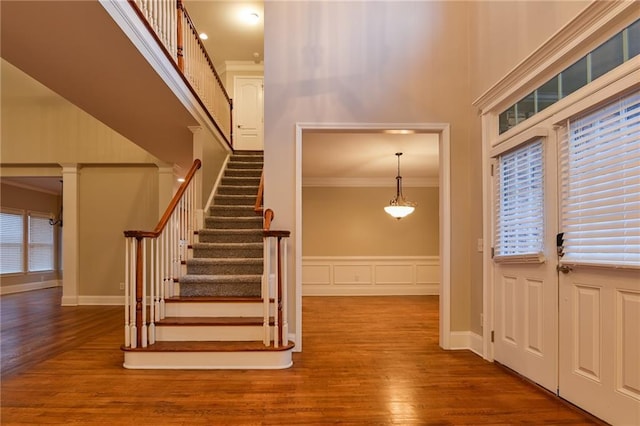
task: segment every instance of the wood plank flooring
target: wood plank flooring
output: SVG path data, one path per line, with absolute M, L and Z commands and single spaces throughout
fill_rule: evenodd
M 589 425 L 602 423 L 516 375 L 467 351 L 443 351 L 438 346 L 438 297 L 305 297 L 303 304 L 304 352 L 294 354 L 294 366 L 288 370 L 265 371 L 192 371 L 125 370 L 122 366 L 123 313 L 121 307 L 59 307 L 61 289 L 49 289 L 1 297 L 1 354 L 2 370 L 0 422 L 3 426 L 23 424 L 136 425 L 477 425 L 547 424 L 552 425 Z

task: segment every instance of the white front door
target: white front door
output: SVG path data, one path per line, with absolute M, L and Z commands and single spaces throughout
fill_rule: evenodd
M 235 76 L 234 81 L 234 148 L 240 150 L 263 150 L 263 77 Z
M 640 92 L 636 92 L 567 123 L 561 130 L 561 229 L 564 233 L 560 280 L 560 311 L 559 395 L 614 425 L 640 425 Z
M 555 393 L 557 389 L 557 309 L 558 303 L 555 236 L 557 232 L 555 194 L 555 138 L 532 135 L 531 139 L 494 157 L 494 198 L 495 202 L 494 273 L 494 359 Z

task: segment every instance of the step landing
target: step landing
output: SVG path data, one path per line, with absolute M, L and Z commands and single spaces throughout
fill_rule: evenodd
M 197 341 L 165 341 L 156 343 L 145 348 L 121 348 L 124 352 L 124 361 L 123 366 L 128 369 L 239 369 L 244 370 L 267 369 L 285 369 L 292 366 L 292 354 L 294 343 L 290 342 L 277 348 L 264 346 L 263 342 L 245 342 L 237 341 L 219 342 L 209 341 L 205 342 Z

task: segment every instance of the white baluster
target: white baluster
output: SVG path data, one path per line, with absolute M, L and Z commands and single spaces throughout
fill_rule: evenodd
M 130 299 L 130 319 L 131 317 L 130 326 L 130 336 L 131 348 L 137 348 L 137 330 L 136 307 L 136 302 L 135 298 L 136 288 L 136 270 L 137 266 L 136 259 L 137 246 L 135 237 L 131 239 L 130 262 L 131 267 L 130 280 L 131 283 L 130 288 L 131 290 L 129 295 Z
M 130 242 L 130 238 L 125 238 L 125 319 L 124 342 L 125 340 L 124 347 L 131 347 L 130 330 L 130 315 L 129 308 L 130 274 L 130 268 L 131 268 L 129 260 Z
M 270 310 L 269 285 L 267 275 L 263 274 L 261 281 L 261 293 L 263 300 L 263 344 L 266 346 L 270 346 L 270 329 L 269 324 Z
M 287 302 L 288 284 L 287 279 L 288 275 L 287 264 L 287 239 L 283 238 L 282 241 L 283 246 L 282 253 L 283 257 L 282 262 L 282 302 L 283 322 L 282 326 L 283 330 L 283 344 L 288 344 L 288 321 Z
M 142 314 L 141 335 L 142 339 L 141 344 L 143 348 L 147 346 L 147 301 L 146 297 L 147 295 L 147 271 L 146 249 L 147 243 L 145 238 L 142 243 L 142 261 L 143 265 L 142 276 Z
M 149 287 L 150 295 L 149 293 L 150 307 L 149 323 L 148 334 L 148 341 L 149 345 L 155 344 L 155 324 L 157 304 L 156 291 L 155 293 L 156 285 L 156 240 L 152 237 L 149 242 L 151 254 L 150 255 L 150 274 Z

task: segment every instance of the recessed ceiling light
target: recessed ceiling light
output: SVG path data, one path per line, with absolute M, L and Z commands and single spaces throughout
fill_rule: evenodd
M 199 38 L 202 40 L 206 40 L 208 39 L 208 35 L 204 32 L 199 34 Z
M 185 182 L 185 178 L 178 178 L 177 181 L 180 182 Z
M 248 11 L 246 12 L 245 13 L 244 18 L 247 23 L 255 25 L 259 22 L 260 17 L 258 13 L 253 11 Z

